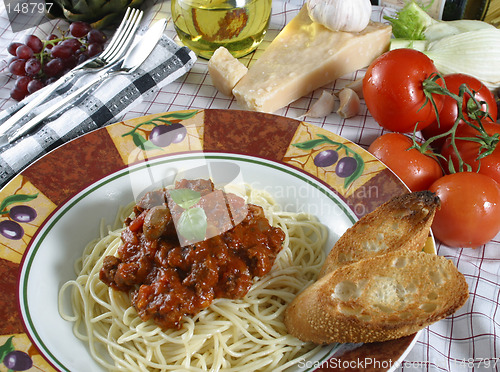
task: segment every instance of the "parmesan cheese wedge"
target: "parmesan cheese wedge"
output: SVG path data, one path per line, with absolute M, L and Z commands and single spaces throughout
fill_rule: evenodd
M 306 6 L 296 15 L 283 29 L 254 64 L 235 86 L 232 92 L 240 106 L 244 109 L 272 113 L 318 88 L 330 83 L 340 77 L 367 66 L 377 57 L 388 49 L 392 30 L 391 26 L 376 22 L 371 22 L 362 32 L 352 32 L 332 31 L 310 19 Z
M 223 47 L 219 47 L 213 54 L 208 63 L 208 70 L 214 85 L 223 95 L 231 96 L 231 91 L 237 83 L 248 71 L 247 67 L 231 55 L 227 49 Z

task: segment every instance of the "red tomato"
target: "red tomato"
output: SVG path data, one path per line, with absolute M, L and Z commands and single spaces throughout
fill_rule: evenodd
M 416 191 L 427 190 L 432 183 L 443 175 L 439 162 L 431 157 L 424 154 L 417 149 L 408 150 L 413 144 L 411 139 L 404 135 L 399 133 L 387 133 L 377 138 L 367 150 L 388 166 L 408 187 L 412 191 Z
M 497 118 L 497 107 L 494 95 L 482 82 L 475 78 L 465 74 L 456 73 L 447 75 L 444 78 L 447 88 L 450 92 L 458 95 L 461 84 L 466 84 L 471 91 L 475 92 L 474 97 L 480 102 L 484 102 L 481 107 L 481 111 L 489 112 L 494 122 Z M 422 130 L 423 137 L 428 139 L 437 135 L 445 132 L 452 128 L 458 116 L 458 108 L 457 101 L 453 98 L 448 96 L 444 96 L 443 105 L 439 115 L 439 124 L 436 120 Z M 473 107 L 475 106 L 473 101 L 470 95 L 465 93 L 462 108 L 462 112 L 467 120 L 472 120 L 467 113 L 467 103 Z M 439 149 L 444 142 L 444 139 L 439 139 L 432 143 L 434 147 Z
M 408 49 L 397 49 L 385 53 L 376 59 L 369 67 L 363 80 L 363 94 L 368 109 L 373 117 L 382 127 L 395 132 L 412 132 L 418 122 L 418 130 L 424 128 L 436 119 L 435 109 L 431 103 L 426 101 L 423 87 L 423 83 L 429 76 L 437 71 L 431 59 L 419 51 Z M 433 95 L 438 111 L 442 108 L 443 95 Z
M 443 243 L 451 247 L 470 247 L 475 248 L 488 242 L 500 231 L 500 186 L 492 179 L 482 174 L 470 172 L 461 172 L 444 176 L 436 181 L 429 189 L 441 199 L 441 208 L 437 210 L 432 226 L 435 237 Z
M 491 154 L 477 161 L 480 152 L 485 151 L 480 148 L 481 144 L 472 141 L 455 139 L 456 146 L 463 161 L 471 166 L 473 171 L 478 171 L 492 178 L 500 184 L 500 143 L 498 141 L 491 143 Z M 458 157 L 451 144 L 451 138 L 447 138 L 440 153 L 447 159 L 452 159 L 456 171 L 458 171 L 459 164 Z M 465 123 L 458 126 L 456 133 L 456 137 L 467 137 L 471 138 L 480 136 L 480 132 Z M 492 136 L 496 134 L 500 134 L 500 124 L 495 123 L 483 118 L 482 123 L 487 135 Z

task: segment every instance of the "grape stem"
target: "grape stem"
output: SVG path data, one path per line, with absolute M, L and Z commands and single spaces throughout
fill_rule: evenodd
M 46 52 L 46 48 L 49 46 L 54 46 L 59 43 L 65 40 L 73 38 L 74 37 L 72 37 L 68 36 L 68 33 L 63 31 L 59 28 L 58 29 L 61 35 L 61 37 L 52 39 L 46 39 L 48 40 L 41 39 L 43 46 L 41 52 L 35 54 L 38 58 L 39 59 L 41 64 L 43 65 L 44 61 L 45 58 L 50 56 L 50 52 Z M 75 39 L 79 40 L 83 45 L 85 41 L 85 37 L 80 37 L 82 38 L 74 38 Z

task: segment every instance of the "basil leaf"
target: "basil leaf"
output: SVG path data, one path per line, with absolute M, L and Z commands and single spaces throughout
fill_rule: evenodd
M 179 234 L 187 240 L 190 241 L 194 240 L 199 241 L 203 240 L 205 238 L 207 226 L 207 217 L 204 210 L 198 206 L 194 208 L 188 209 L 183 212 L 178 222 L 176 227 Z
M 170 190 L 169 194 L 173 201 L 178 205 L 184 209 L 188 209 L 197 203 L 201 199 L 201 195 L 199 192 L 189 189 L 185 188 L 183 189 L 178 189 Z
M 5 198 L 0 205 L 0 212 L 2 211 L 8 206 L 14 203 L 27 202 L 36 198 L 37 198 L 38 194 L 38 193 L 30 195 L 22 194 L 17 194 L 11 195 Z

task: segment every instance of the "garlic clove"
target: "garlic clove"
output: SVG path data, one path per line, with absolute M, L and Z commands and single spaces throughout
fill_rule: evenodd
M 343 88 L 338 95 L 340 101 L 340 105 L 337 111 L 338 115 L 345 119 L 358 115 L 361 107 L 360 101 L 359 97 L 355 91 L 349 88 Z
M 369 24 L 372 9 L 371 0 L 307 0 L 306 4 L 310 16 L 312 20 L 324 26 L 333 31 L 339 31 L 358 32 L 363 30 Z
M 353 90 L 357 94 L 359 98 L 363 98 L 363 78 L 360 78 L 346 85 L 345 88 L 349 88 Z
M 337 99 L 333 94 L 325 90 L 324 89 L 320 97 L 301 118 L 308 116 L 308 117 L 317 118 L 324 117 L 332 113 Z

